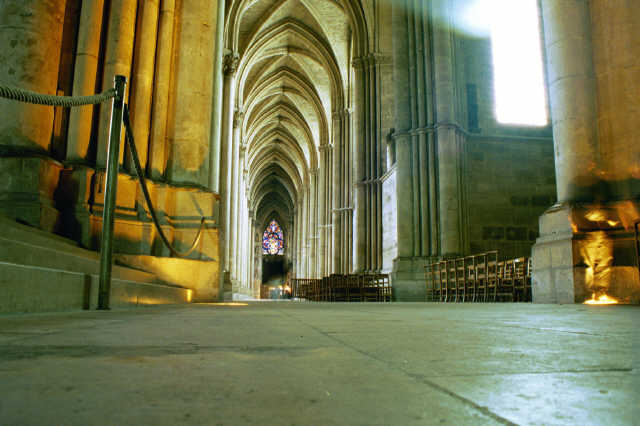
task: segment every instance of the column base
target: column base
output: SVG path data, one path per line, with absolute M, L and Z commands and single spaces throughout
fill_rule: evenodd
M 60 213 L 55 206 L 55 198 L 61 171 L 63 167 L 59 162 L 43 157 L 0 157 L 0 212 L 10 218 L 50 232 L 57 232 L 60 228 Z
M 223 271 L 223 286 L 221 294 L 222 294 L 222 301 L 226 301 L 225 302 L 234 300 L 233 299 L 233 286 L 230 275 L 230 271 Z
M 393 291 L 393 297 L 394 301 L 405 302 L 422 302 L 426 301 L 426 283 L 424 273 L 424 266 L 431 262 L 432 258 L 422 257 L 399 257 L 393 260 L 393 268 L 391 276 Z
M 166 183 L 147 181 L 149 192 L 160 223 L 165 235 L 177 250 L 185 250 L 191 245 L 200 228 L 200 217 L 205 216 L 207 229 L 197 248 L 189 255 L 190 259 L 218 261 L 218 237 L 217 230 L 219 198 L 217 194 L 197 188 L 180 187 Z M 102 228 L 105 174 L 103 170 L 95 170 L 91 168 L 76 166 L 61 173 L 56 200 L 61 207 L 62 219 L 61 234 L 80 243 L 83 247 L 94 250 L 98 250 Z M 164 257 L 172 257 L 171 253 L 161 240 L 152 221 L 137 178 L 120 172 L 118 177 L 114 231 L 114 251 L 118 253 Z
M 640 280 L 638 273 L 633 226 L 633 222 L 638 219 L 639 206 L 637 202 L 624 201 L 601 205 L 591 204 L 557 205 L 552 207 L 540 217 L 540 236 L 533 247 L 532 254 L 533 265 L 532 290 L 534 303 L 582 303 L 594 296 L 598 297 L 605 294 L 616 299 L 622 303 L 640 304 Z

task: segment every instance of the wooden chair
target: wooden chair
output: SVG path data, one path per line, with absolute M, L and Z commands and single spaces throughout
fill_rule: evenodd
M 487 253 L 482 253 L 475 256 L 475 286 L 474 301 L 479 301 L 481 298 L 484 303 L 487 299 L 487 285 L 488 258 Z
M 360 282 L 360 286 L 362 294 L 362 301 L 373 301 L 378 302 L 380 296 L 378 288 L 377 275 L 373 274 L 361 274 Z
M 493 302 L 497 301 L 496 300 L 498 287 L 499 287 L 500 283 L 498 255 L 498 251 L 488 251 L 487 254 L 487 267 L 486 272 L 485 295 L 486 293 L 485 302 L 487 297 L 491 297 Z
M 387 274 L 378 274 L 378 286 L 380 297 L 380 302 L 392 302 L 392 289 L 390 280 L 390 276 Z
M 438 261 L 438 302 L 445 302 L 447 294 L 446 286 L 447 280 L 447 264 L 445 260 Z
M 514 269 L 514 292 L 519 301 L 531 301 L 531 265 L 530 258 L 524 257 L 513 259 Z
M 352 275 L 347 275 L 347 282 L 348 296 L 349 302 L 357 302 L 355 301 L 362 302 L 362 294 L 360 286 L 360 282 L 359 275 Z
M 498 277 L 495 288 L 494 297 L 494 301 L 503 300 L 507 298 L 513 301 L 514 299 L 513 272 L 513 260 L 507 260 L 498 262 Z
M 425 265 L 425 270 L 426 292 L 427 300 L 433 302 L 439 300 L 439 273 L 438 264 L 439 263 L 436 262 Z
M 476 267 L 475 256 L 471 255 L 472 256 L 466 256 L 464 261 L 465 265 L 465 294 L 464 301 L 470 300 L 471 302 L 475 302 L 476 292 Z
M 464 302 L 466 297 L 466 258 L 462 257 L 454 260 L 455 268 L 456 294 L 456 302 Z
M 331 278 L 332 296 L 332 302 L 344 302 L 348 301 L 346 281 L 344 275 L 337 274 L 333 274 L 329 277 Z

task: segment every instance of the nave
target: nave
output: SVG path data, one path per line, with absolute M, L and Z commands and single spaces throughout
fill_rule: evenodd
M 581 305 L 463 304 L 334 304 L 281 302 L 198 304 L 112 311 L 0 316 L 0 411 L 3 424 L 37 425 L 48 424 L 84 425 L 115 424 L 162 425 L 326 425 L 530 424 L 633 425 L 639 416 L 640 354 L 639 310 L 629 306 L 592 307 Z

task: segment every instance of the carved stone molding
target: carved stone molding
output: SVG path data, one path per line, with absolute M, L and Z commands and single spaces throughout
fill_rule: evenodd
M 233 76 L 237 70 L 239 62 L 239 57 L 237 53 L 229 53 L 224 56 L 223 63 L 223 71 L 225 75 L 229 76 Z

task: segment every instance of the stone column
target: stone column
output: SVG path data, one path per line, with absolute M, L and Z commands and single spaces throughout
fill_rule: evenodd
M 342 114 L 339 110 L 332 114 L 333 122 L 333 141 L 335 147 L 332 165 L 333 169 L 332 175 L 333 179 L 331 187 L 333 200 L 331 213 L 333 225 L 332 230 L 333 264 L 332 273 L 342 273 L 342 215 L 340 208 L 342 205 L 342 172 L 343 168 L 342 157 L 344 141 L 343 136 Z
M 640 16 L 636 6 L 628 1 L 613 2 L 598 0 L 588 2 L 577 0 L 541 0 L 546 51 L 549 92 L 554 138 L 558 200 L 540 219 L 540 235 L 533 249 L 533 302 L 574 303 L 605 293 L 624 301 L 640 304 L 640 287 L 634 263 L 632 223 L 639 218 L 638 196 L 640 192 L 640 140 L 635 129 L 640 103 L 638 98 L 640 65 L 638 58 L 640 54 Z
M 81 9 L 75 60 L 72 94 L 75 96 L 92 94 L 96 92 L 97 70 L 104 5 L 104 0 L 96 0 L 91 2 L 83 2 Z M 95 106 L 83 106 L 70 109 L 66 160 L 72 162 L 86 162 L 90 141 L 93 113 Z
M 159 0 L 146 0 L 140 4 L 141 22 L 139 33 L 136 38 L 135 58 L 131 84 L 132 92 L 130 99 L 133 131 L 136 147 L 142 168 L 146 167 L 149 141 L 151 112 L 154 76 L 154 69 L 156 53 L 156 46 L 159 6 Z
M 53 199 L 62 166 L 46 158 L 49 152 L 53 126 L 54 107 L 39 106 L 0 98 L 0 212 L 48 230 L 56 228 L 59 213 L 54 207 Z M 47 94 L 56 94 L 65 7 L 65 1 L 37 0 L 8 0 L 0 2 L 0 84 L 8 85 Z
M 170 154 L 167 171 L 167 178 L 171 183 L 193 184 L 205 187 L 209 184 L 209 160 L 210 138 L 213 97 L 213 83 L 211 75 L 215 60 L 215 41 L 217 32 L 214 23 L 217 17 L 217 1 L 205 0 L 183 0 L 180 5 L 178 44 L 175 48 L 176 53 L 175 72 L 173 80 L 173 119 L 169 128 Z
M 327 172 L 327 181 L 325 189 L 326 197 L 325 215 L 327 228 L 325 233 L 326 249 L 325 259 L 326 267 L 325 272 L 327 276 L 334 272 L 334 257 L 335 243 L 333 229 L 335 223 L 333 211 L 335 206 L 334 202 L 335 196 L 332 189 L 334 188 L 334 149 L 334 145 L 329 145 L 326 164 Z
M 230 257 L 229 262 L 232 282 L 238 278 L 236 264 L 239 254 L 237 250 L 238 244 L 238 220 L 240 185 L 240 179 L 242 170 L 241 145 L 241 129 L 243 117 L 243 112 L 237 109 L 234 115 L 232 149 L 232 158 L 231 167 L 232 171 L 230 192 L 231 214 L 229 223 L 230 225 L 230 233 L 227 237 L 230 245 Z M 244 150 L 242 150 L 242 155 L 244 158 Z
M 429 254 L 436 248 L 428 244 L 431 233 L 435 234 L 437 226 L 431 226 L 430 219 L 436 204 L 429 199 L 428 194 L 437 192 L 434 183 L 432 187 L 425 177 L 429 172 L 436 173 L 428 159 L 434 155 L 431 151 L 427 156 L 428 139 L 433 144 L 432 132 L 434 126 L 433 107 L 431 94 L 431 83 L 433 76 L 430 66 L 431 60 L 428 36 L 430 22 L 426 18 L 428 5 L 424 3 L 414 6 L 408 7 L 402 2 L 393 2 L 392 9 L 393 43 L 394 56 L 393 77 L 395 85 L 395 130 L 393 137 L 395 141 L 397 167 L 396 172 L 397 234 L 398 248 L 397 257 L 393 262 L 393 271 L 392 276 L 395 299 L 399 301 L 423 301 L 426 295 L 425 291 L 423 267 Z
M 433 20 L 433 36 L 434 90 L 436 94 L 435 113 L 435 124 L 438 165 L 439 214 L 440 254 L 445 255 L 459 255 L 463 253 L 461 233 L 461 204 L 460 175 L 462 166 L 460 159 L 462 149 L 457 134 L 458 130 L 455 107 L 456 101 L 454 64 L 453 37 L 451 18 L 452 13 L 449 8 L 448 2 L 436 0 L 433 4 L 433 15 L 441 18 Z
M 308 207 L 309 193 L 309 185 L 307 182 L 303 188 L 302 210 L 301 219 L 302 217 L 301 230 L 301 271 L 304 278 L 310 278 L 308 268 L 308 261 L 309 231 L 309 211 Z
M 213 76 L 214 96 L 212 110 L 211 146 L 210 161 L 210 176 L 209 187 L 213 192 L 220 193 L 222 189 L 220 186 L 221 156 L 221 144 L 223 108 L 223 99 L 222 95 L 224 83 L 223 62 L 224 29 L 225 1 L 218 0 L 218 13 L 216 21 L 216 34 L 215 57 Z
M 353 60 L 356 71 L 355 83 L 356 89 L 355 94 L 357 113 L 356 129 L 358 137 L 357 141 L 356 176 L 356 202 L 354 206 L 356 221 L 356 270 L 376 272 L 382 268 L 382 247 L 381 178 L 382 174 L 381 117 L 380 95 L 381 91 L 380 68 L 383 63 L 389 63 L 389 59 L 377 53 L 372 53 Z
M 65 1 L 21 0 L 5 0 L 0 5 L 0 42 L 1 46 L 0 61 L 0 83 L 18 87 L 41 93 L 56 94 L 65 6 Z M 11 147 L 19 147 L 33 151 L 48 152 L 53 123 L 54 108 L 46 106 L 39 106 L 0 98 L 0 145 Z
M 153 93 L 150 139 L 147 172 L 150 178 L 158 180 L 163 178 L 166 167 L 167 126 L 172 63 L 175 19 L 174 14 L 175 0 L 162 0 L 159 19 Z
M 318 274 L 322 277 L 328 275 L 326 266 L 327 256 L 327 250 L 328 222 L 329 222 L 326 209 L 329 204 L 328 200 L 329 194 L 327 182 L 329 175 L 328 171 L 329 165 L 328 158 L 330 150 L 330 145 L 324 145 L 320 147 L 320 161 L 318 185 L 318 203 L 317 207 L 318 211 L 318 226 L 319 246 L 318 255 Z
M 223 104 L 221 134 L 221 148 L 222 160 L 220 166 L 220 188 L 221 192 L 220 215 L 221 230 L 220 237 L 220 252 L 223 259 L 221 263 L 221 279 L 225 288 L 228 288 L 231 292 L 230 269 L 230 246 L 229 242 L 231 211 L 231 202 L 230 198 L 233 166 L 233 127 L 235 107 L 235 75 L 238 64 L 238 54 L 228 54 L 224 56 L 223 67 L 224 76 L 223 93 Z
M 105 90 L 112 87 L 115 75 L 124 75 L 130 82 L 130 74 L 136 23 L 137 0 L 112 0 L 110 10 L 104 68 L 103 72 L 102 89 Z M 108 104 L 102 104 L 100 111 L 96 165 L 100 168 L 106 167 L 107 152 L 109 133 L 109 125 L 111 118 L 111 109 Z M 122 161 L 124 149 L 123 145 L 124 137 L 124 131 L 122 135 L 120 154 L 120 161 Z M 127 89 L 131 88 L 129 83 Z

